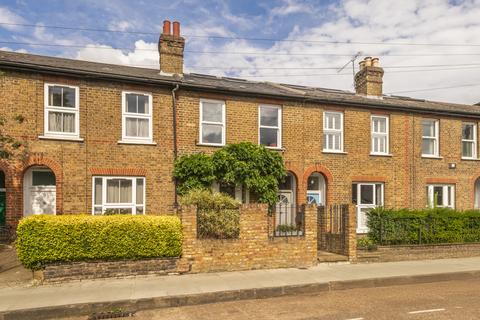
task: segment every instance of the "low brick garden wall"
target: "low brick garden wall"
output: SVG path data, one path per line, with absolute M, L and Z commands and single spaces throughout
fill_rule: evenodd
M 102 261 L 62 263 L 46 265 L 43 270 L 34 271 L 34 278 L 42 282 L 49 282 L 47 283 L 81 280 L 107 278 L 121 278 L 142 275 L 166 275 L 170 273 L 176 273 L 188 271 L 181 262 L 179 258 L 160 258 L 156 259 L 136 260 L 106 261 Z
M 317 258 L 317 207 L 308 205 L 305 209 L 305 235 L 301 236 L 281 237 L 272 237 L 273 221 L 268 214 L 267 206 L 258 204 L 243 205 L 240 209 L 240 234 L 238 239 L 197 239 L 197 212 L 195 207 L 186 207 L 181 210 L 181 216 L 184 236 L 182 257 L 189 266 L 191 272 L 203 272 L 249 270 L 255 269 L 293 267 L 307 267 L 316 264 Z
M 408 245 L 386 246 L 380 246 L 375 250 L 370 251 L 366 250 L 357 250 L 357 258 L 358 262 L 387 262 L 402 261 L 425 260 L 432 259 L 455 258 L 476 257 L 480 256 L 480 243 L 463 243 L 461 244 L 443 244 L 421 245 Z

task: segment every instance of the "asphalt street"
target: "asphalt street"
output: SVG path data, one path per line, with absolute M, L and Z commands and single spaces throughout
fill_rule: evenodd
M 468 280 L 397 286 L 378 288 L 354 289 L 339 291 L 326 292 L 313 295 L 302 295 L 256 300 L 249 300 L 153 310 L 138 312 L 132 317 L 122 319 L 151 320 L 164 320 L 168 319 L 183 320 L 223 319 L 234 320 L 260 319 L 277 320 L 321 320 L 325 319 L 340 320 L 385 319 L 410 319 L 414 320 L 425 319 L 480 319 L 480 280 Z M 69 318 L 75 320 L 84 318 Z

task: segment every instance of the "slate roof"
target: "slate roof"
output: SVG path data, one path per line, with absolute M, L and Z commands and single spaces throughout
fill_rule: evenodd
M 175 75 L 161 74 L 158 69 L 151 69 L 125 66 L 69 59 L 4 51 L 0 51 L 0 67 L 29 71 L 52 73 L 89 77 L 97 79 L 104 79 L 165 85 L 176 85 L 193 90 L 223 92 L 227 92 L 244 95 L 281 98 L 349 106 L 418 112 L 436 113 L 480 117 L 480 106 L 476 105 L 455 104 L 424 100 L 400 96 L 391 96 L 385 95 L 380 98 L 362 96 L 349 91 L 266 82 L 257 82 L 234 78 L 212 76 L 192 73 L 181 76 Z

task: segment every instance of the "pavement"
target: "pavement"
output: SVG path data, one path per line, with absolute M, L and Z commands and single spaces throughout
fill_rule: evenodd
M 42 286 L 0 288 L 0 320 L 19 319 L 47 319 L 71 316 L 79 316 L 116 310 L 135 311 L 227 301 L 266 298 L 358 288 L 367 288 L 457 280 L 480 280 L 480 257 L 471 258 L 364 264 L 323 264 L 305 269 L 283 269 L 177 275 L 153 277 L 139 277 L 123 279 L 94 280 Z
M 14 246 L 8 245 L 0 244 L 0 288 L 11 287 L 26 286 L 31 285 L 32 281 L 32 272 L 21 265 L 19 261 Z
M 480 288 L 480 279 L 397 286 L 343 290 L 265 299 L 234 301 L 210 304 L 140 311 L 134 314 L 133 318 L 122 319 L 149 320 L 207 320 L 214 319 L 247 320 L 255 319 L 260 320 L 348 320 L 356 319 L 389 320 L 405 319 L 409 320 L 426 319 L 444 320 L 449 319 L 478 319 L 480 312 L 480 299 L 478 295 Z M 61 320 L 87 320 L 87 316 L 66 318 Z

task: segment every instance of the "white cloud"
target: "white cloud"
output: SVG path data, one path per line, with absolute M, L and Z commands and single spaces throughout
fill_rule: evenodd
M 0 21 L 4 23 L 11 23 L 16 24 L 21 23 L 25 23 L 25 20 L 20 16 L 9 10 L 8 8 L 4 7 L 0 7 Z M 0 25 L 0 28 L 4 28 L 10 30 L 17 30 L 22 27 L 9 25 L 2 24 L 4 25 Z
M 408 91 L 429 88 L 454 86 L 475 83 L 480 84 L 480 48 L 471 46 L 457 47 L 396 45 L 405 43 L 480 44 L 480 0 L 467 0 L 455 5 L 446 0 L 409 0 L 399 1 L 365 0 L 346 0 L 328 8 L 328 20 L 318 20 L 318 24 L 303 28 L 300 20 L 285 39 L 290 40 L 339 41 L 383 43 L 382 45 L 370 44 L 350 44 L 311 42 L 276 42 L 267 47 L 258 43 L 239 39 L 219 43 L 211 39 L 201 38 L 187 38 L 187 49 L 236 53 L 230 55 L 185 53 L 187 71 L 243 77 L 258 81 L 271 81 L 352 90 L 351 65 L 339 76 L 335 70 L 343 65 L 359 50 L 365 55 L 380 55 L 381 63 L 385 68 L 384 92 Z M 158 68 L 157 43 L 150 43 L 140 40 L 135 43 L 135 50 L 127 51 L 86 48 L 78 51 L 77 58 L 89 60 Z M 480 101 L 480 87 L 467 87 L 462 88 L 406 93 L 401 94 L 420 98 L 463 103 L 475 103 Z M 211 15 L 200 23 L 192 23 L 181 28 L 183 34 L 234 36 L 234 32 L 225 27 L 221 18 Z M 278 17 L 304 11 L 308 4 L 290 0 L 271 10 Z M 465 67 L 461 70 L 454 66 L 450 70 L 411 72 L 394 66 L 457 65 L 459 64 L 478 64 L 478 66 Z M 442 54 L 477 54 L 471 55 L 447 56 Z M 239 19 L 236 29 L 240 27 L 244 19 Z M 244 54 L 250 52 L 262 53 L 258 55 Z M 325 55 L 323 54 L 345 54 L 345 56 Z M 419 67 L 414 69 L 444 69 Z M 317 17 L 312 11 L 312 21 Z
M 125 20 L 121 20 L 119 21 L 112 21 L 109 25 L 109 30 L 115 30 L 124 31 L 131 30 L 133 26 L 134 25 L 130 22 Z
M 3 51 L 8 51 L 22 53 L 28 53 L 28 51 L 24 49 L 21 49 L 15 50 L 11 48 L 7 47 L 0 47 L 0 50 Z

